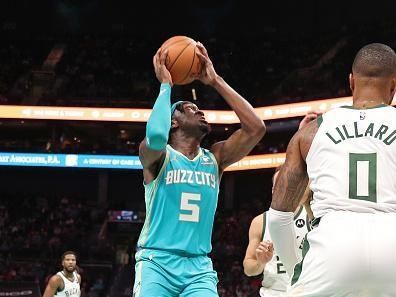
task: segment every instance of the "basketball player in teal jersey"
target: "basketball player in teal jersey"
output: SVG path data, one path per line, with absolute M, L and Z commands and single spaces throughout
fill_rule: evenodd
M 268 214 L 269 230 L 275 249 L 288 272 L 293 275 L 287 296 L 300 297 L 345 297 L 362 296 L 391 297 L 396 296 L 396 195 L 396 109 L 390 105 L 396 89 L 396 55 L 393 49 L 383 44 L 373 43 L 362 47 L 356 55 L 352 67 L 352 72 L 349 77 L 353 98 L 352 106 L 338 107 L 326 112 L 294 135 L 288 145 L 285 162 L 280 171 L 274 189 L 272 204 Z M 311 206 L 315 218 L 303 246 L 303 260 L 298 263 L 295 241 L 293 214 L 308 183 L 313 195 Z
M 202 71 L 197 78 L 203 83 L 212 87 L 222 96 L 240 119 L 241 128 L 232 134 L 227 140 L 213 144 L 209 151 L 201 147 L 201 140 L 209 133 L 210 129 L 203 112 L 193 103 L 186 101 L 178 101 L 171 106 L 170 98 L 172 78 L 165 64 L 168 52 L 159 50 L 153 58 L 153 62 L 156 75 L 162 85 L 146 127 L 146 136 L 140 145 L 139 155 L 143 166 L 146 208 L 146 218 L 138 242 L 138 249 L 136 253 L 135 280 L 133 291 L 134 297 L 177 297 L 208 297 L 217 296 L 217 275 L 208 256 L 211 251 L 211 237 L 218 196 L 220 179 L 225 168 L 247 155 L 265 134 L 265 126 L 262 120 L 256 115 L 252 106 L 217 74 L 204 46 L 198 42 L 198 54 L 202 64 Z

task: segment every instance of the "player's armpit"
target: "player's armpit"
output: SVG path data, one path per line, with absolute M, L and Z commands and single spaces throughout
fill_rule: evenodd
M 166 153 L 166 149 L 159 151 L 153 150 L 148 147 L 146 142 L 146 138 L 140 143 L 139 148 L 139 158 L 144 168 L 148 168 L 152 166 L 153 164 L 157 163 L 163 159 Z
M 149 149 L 146 144 L 146 138 L 140 143 L 139 150 L 139 158 L 143 166 L 143 170 L 144 180 L 147 185 L 149 183 L 156 178 L 165 158 L 166 150 L 161 151 L 157 151 Z
M 302 156 L 300 149 L 300 144 L 299 140 L 301 135 L 298 131 L 293 137 L 289 143 L 286 154 L 286 160 L 279 173 L 274 189 L 271 207 L 276 210 L 287 212 L 294 212 L 299 205 L 308 184 L 308 176 L 306 170 L 306 163 Z

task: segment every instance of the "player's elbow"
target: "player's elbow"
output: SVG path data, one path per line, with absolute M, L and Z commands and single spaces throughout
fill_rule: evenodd
M 260 139 L 265 135 L 266 131 L 266 126 L 264 122 L 260 119 L 256 120 L 258 121 L 255 121 L 250 130 L 250 132 L 251 136 L 256 138 L 259 139 Z
M 243 264 L 243 270 L 245 275 L 247 276 L 251 276 L 251 274 L 249 270 L 247 268 L 246 262 L 244 259 Z
M 152 133 L 151 135 L 146 137 L 146 142 L 149 149 L 159 151 L 164 150 L 167 144 L 168 140 L 168 139 L 167 135 L 162 133 Z
M 245 268 L 244 269 L 244 273 L 247 277 L 251 277 L 257 275 L 255 274 L 251 271 Z
M 255 269 L 251 267 L 253 265 L 250 265 L 249 261 L 245 260 L 243 262 L 244 274 L 249 277 L 255 276 L 259 273 L 256 273 Z

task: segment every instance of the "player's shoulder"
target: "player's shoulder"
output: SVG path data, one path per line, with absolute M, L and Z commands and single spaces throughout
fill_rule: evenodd
M 59 287 L 63 287 L 64 286 L 64 282 L 60 274 L 59 273 L 55 273 L 57 274 L 52 275 L 49 280 L 49 284 L 50 283 L 53 285 L 57 286 L 59 289 Z
M 265 217 L 265 213 L 266 212 L 262 213 L 254 217 L 251 222 L 251 226 L 258 226 L 262 227 L 264 218 Z
M 263 232 L 264 225 L 263 220 L 264 220 L 264 216 L 263 213 L 254 217 L 251 221 L 251 223 L 249 229 L 249 238 L 256 238 L 261 240 Z

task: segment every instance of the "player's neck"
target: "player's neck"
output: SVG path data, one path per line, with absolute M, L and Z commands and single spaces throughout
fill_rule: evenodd
M 66 277 L 69 279 L 74 280 L 74 274 L 73 272 L 69 272 L 64 269 L 63 272 L 63 273 L 65 276 Z
M 196 157 L 199 152 L 200 146 L 200 142 L 201 141 L 196 138 L 192 137 L 180 136 L 182 137 L 172 137 L 170 144 L 173 148 L 181 153 L 187 157 L 187 158 L 192 159 Z
M 359 91 L 355 91 L 353 95 L 353 106 L 357 108 L 368 108 L 377 106 L 383 104 L 389 104 L 389 94 L 381 90 L 375 89 L 365 89 L 360 92 Z

